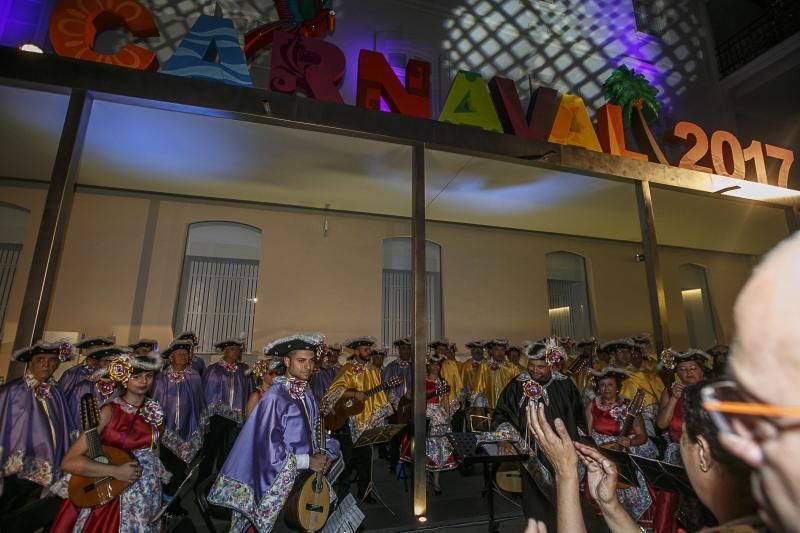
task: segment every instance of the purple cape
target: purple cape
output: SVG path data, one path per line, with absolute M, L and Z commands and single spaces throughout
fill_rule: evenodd
M 162 431 L 161 443 L 185 462 L 189 464 L 202 446 L 209 421 L 206 402 L 200 375 L 189 366 L 184 372 L 182 381 L 176 382 L 180 374 L 176 373 L 174 381 L 169 375 L 173 372 L 171 367 L 167 367 L 156 376 L 151 396 L 160 403 L 165 413 L 165 421 Z
M 58 381 L 58 384 L 64 394 L 69 395 L 72 389 L 80 382 L 92 375 L 95 369 L 90 368 L 84 363 L 80 363 L 66 370 L 61 376 Z
M 209 416 L 219 415 L 241 424 L 244 418 L 245 405 L 254 388 L 254 384 L 251 376 L 245 374 L 248 365 L 240 362 L 236 364 L 236 371 L 231 372 L 224 367 L 220 361 L 207 367 L 203 376 L 203 384 L 205 397 L 208 407 Z
M 201 357 L 193 356 L 191 360 L 190 365 L 199 375 L 202 378 L 206 369 L 205 362 Z
M 235 510 L 231 531 L 244 531 L 251 524 L 259 531 L 270 531 L 294 483 L 297 473 L 297 454 L 313 454 L 312 440 L 317 421 L 317 402 L 310 388 L 306 388 L 304 396 L 298 400 L 290 395 L 286 378 L 282 376 L 274 379 L 273 385 L 264 395 L 245 423 L 208 497 L 211 502 Z M 339 455 L 338 441 L 327 440 L 327 451 L 333 458 Z
M 310 383 L 315 398 L 320 399 L 326 394 L 330 384 L 340 369 L 341 365 L 334 365 L 336 366 L 325 368 L 320 368 L 318 372 L 311 378 Z
M 413 390 L 413 367 L 410 363 L 405 369 L 400 366 L 400 360 L 396 359 L 384 368 L 381 373 L 381 380 L 384 382 L 396 376 L 400 376 L 404 381 L 400 384 L 389 390 L 389 395 L 392 400 L 398 400 L 409 390 Z
M 70 433 L 76 429 L 76 424 L 62 392 L 53 380 L 41 390 L 44 399 L 40 400 L 35 397 L 34 389 L 38 383 L 27 376 L 12 381 L 0 388 L 0 483 L 4 476 L 16 475 L 20 478 L 48 487 L 61 476 L 60 463 L 71 442 Z
M 69 393 L 65 393 L 67 405 L 71 414 L 76 420 L 80 421 L 80 401 L 83 396 L 87 394 L 91 394 L 95 397 L 98 408 L 102 406 L 109 401 L 121 395 L 122 391 L 119 387 L 114 387 L 108 396 L 101 394 L 97 387 L 97 381 L 89 379 L 84 379 L 73 386 Z

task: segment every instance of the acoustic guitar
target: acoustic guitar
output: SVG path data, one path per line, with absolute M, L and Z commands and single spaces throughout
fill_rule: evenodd
M 625 437 L 629 436 L 633 427 L 636 417 L 643 411 L 643 403 L 645 396 L 645 391 L 639 388 L 635 394 L 633 399 L 629 404 L 627 413 L 620 430 L 619 437 L 616 441 L 607 443 L 600 446 L 601 449 L 608 449 L 620 452 L 628 453 L 628 448 L 619 443 L 619 438 Z M 617 488 L 622 489 L 628 488 L 633 485 L 620 476 L 618 479 Z
M 92 460 L 105 464 L 118 465 L 134 461 L 131 455 L 125 451 L 114 447 L 102 445 L 97 430 L 99 423 L 99 412 L 94 395 L 86 394 L 81 398 L 80 405 L 81 420 L 87 445 L 87 454 Z M 76 506 L 80 508 L 96 507 L 110 502 L 129 486 L 131 482 L 118 480 L 110 476 L 94 478 L 72 474 L 69 484 L 68 490 L 70 501 Z
M 412 422 L 413 412 L 413 398 L 408 398 L 404 395 L 398 402 L 397 413 L 397 424 L 408 424 Z M 436 396 L 442 397 L 443 396 L 450 392 L 450 385 L 442 379 L 437 386 L 435 391 L 426 394 L 426 402 Z
M 360 401 L 353 397 L 347 397 L 343 394 L 341 398 L 336 403 L 332 411 L 325 415 L 325 426 L 333 431 L 340 429 L 346 422 L 349 417 L 358 415 L 364 411 L 365 407 L 365 402 Z M 396 376 L 367 391 L 363 391 L 367 398 L 378 393 L 389 389 L 401 384 L 403 380 L 401 376 Z M 348 389 L 344 392 L 357 392 L 357 389 Z
M 522 493 L 521 471 L 517 463 L 506 462 L 501 464 L 498 468 L 495 478 L 496 484 L 501 490 L 511 493 Z
M 298 476 L 284 506 L 284 516 L 286 524 L 293 529 L 305 532 L 313 533 L 322 529 L 330 515 L 330 496 L 332 488 L 329 481 L 323 473 L 309 470 Z M 319 452 L 325 449 L 326 442 L 323 410 L 321 409 L 318 416 L 314 440 L 314 449 Z

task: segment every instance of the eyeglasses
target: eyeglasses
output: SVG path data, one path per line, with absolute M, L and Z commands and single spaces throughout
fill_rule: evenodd
M 755 402 L 748 400 L 739 389 L 736 383 L 728 380 L 714 383 L 701 388 L 701 397 L 703 406 L 708 412 L 719 432 L 736 435 L 741 437 L 752 438 L 759 433 L 756 429 L 759 422 L 765 422 L 776 427 L 775 421 L 769 419 L 782 418 L 791 418 L 800 419 L 800 407 L 769 404 Z

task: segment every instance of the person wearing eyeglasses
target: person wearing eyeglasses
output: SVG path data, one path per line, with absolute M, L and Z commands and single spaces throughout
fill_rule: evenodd
M 719 525 L 708 527 L 703 523 L 688 530 L 704 533 L 758 533 L 767 531 L 763 523 L 754 513 L 756 506 L 747 479 L 748 473 L 747 466 L 725 451 L 719 442 L 720 433 L 711 421 L 711 413 L 702 407 L 701 394 L 702 383 L 685 389 L 685 415 L 680 449 L 690 482 L 701 501 L 711 512 Z M 577 463 L 582 463 L 586 468 L 586 486 L 593 499 L 598 503 L 607 527 L 612 533 L 636 533 L 643 531 L 626 510 L 617 497 L 618 470 L 615 464 L 597 449 L 577 442 L 573 443 L 562 421 L 558 419 L 551 424 L 546 417 L 542 408 L 528 405 L 527 420 L 530 433 L 540 449 L 553 464 L 557 490 L 557 531 L 585 533 L 588 525 L 584 523 L 577 489 L 579 485 Z M 663 525 L 654 525 L 655 531 L 665 531 Z M 596 525 L 589 525 L 589 531 L 600 530 Z
M 712 419 L 720 432 L 720 444 L 751 468 L 751 481 L 761 517 L 771 529 L 778 531 L 800 531 L 800 461 L 797 454 L 800 449 L 800 354 L 797 349 L 800 332 L 800 233 L 796 233 L 769 253 L 755 270 L 738 297 L 734 309 L 735 333 L 728 361 L 731 380 L 719 382 L 703 388 L 703 405 L 712 415 Z
M 661 395 L 656 425 L 661 430 L 666 430 L 669 441 L 664 456 L 664 461 L 670 464 L 681 465 L 679 447 L 682 431 L 684 404 L 683 394 L 687 386 L 699 383 L 705 376 L 705 369 L 710 362 L 710 356 L 701 350 L 691 349 L 682 353 L 667 349 L 661 354 L 661 363 L 665 368 L 675 371 L 678 378 L 670 388 L 665 388 Z

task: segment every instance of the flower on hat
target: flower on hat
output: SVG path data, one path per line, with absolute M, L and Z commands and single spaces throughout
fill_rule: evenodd
M 128 382 L 132 374 L 132 367 L 129 356 L 126 354 L 118 357 L 112 360 L 108 367 L 108 374 L 111 380 L 124 385 Z
M 661 362 L 664 367 L 670 370 L 674 370 L 677 364 L 675 359 L 676 353 L 670 348 L 666 348 L 668 349 L 663 350 L 660 356 Z

